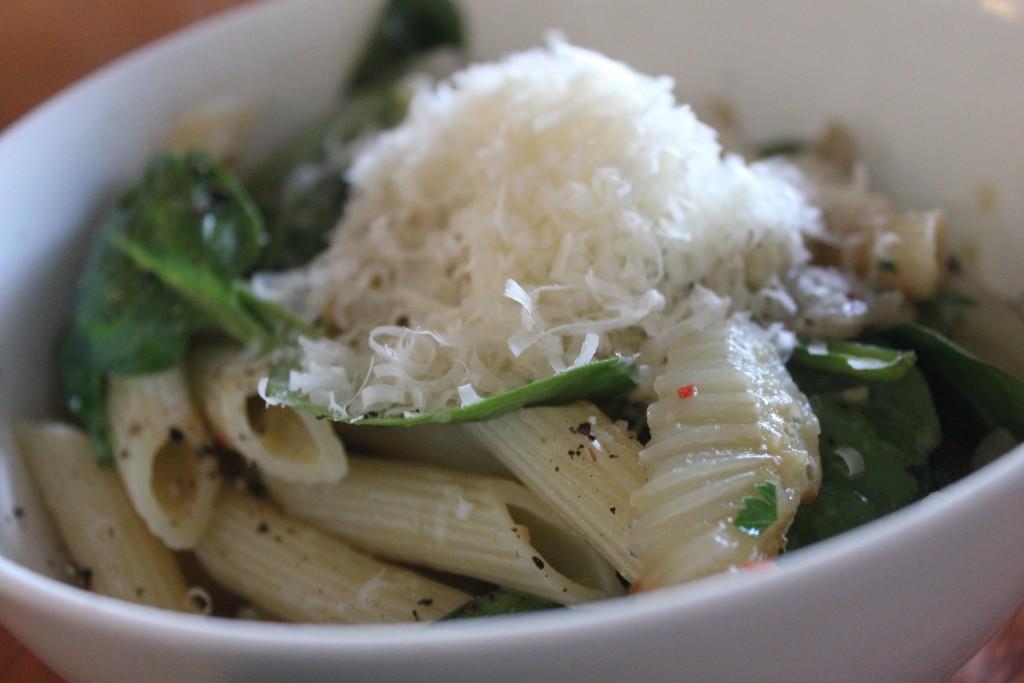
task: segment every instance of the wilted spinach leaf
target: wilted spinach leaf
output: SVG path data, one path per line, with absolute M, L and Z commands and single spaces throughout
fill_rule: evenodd
M 467 406 L 407 417 L 380 417 L 372 415 L 349 419 L 331 413 L 322 406 L 311 403 L 305 395 L 288 390 L 288 368 L 283 365 L 277 367 L 267 383 L 267 397 L 293 408 L 324 418 L 372 426 L 405 426 L 428 424 L 483 421 L 522 407 L 564 404 L 577 400 L 588 399 L 595 400 L 621 396 L 637 386 L 639 367 L 636 361 L 622 356 L 590 363 L 482 400 Z
M 792 550 L 856 527 L 896 510 L 920 498 L 930 491 L 929 458 L 940 442 L 940 426 L 927 384 L 921 372 L 914 368 L 897 381 L 857 381 L 842 375 L 832 375 L 801 367 L 790 367 L 794 378 L 808 397 L 821 425 L 820 449 L 822 462 L 822 488 L 816 501 L 801 506 L 788 533 L 787 550 Z
M 269 312 L 266 304 L 256 304 L 238 279 L 252 268 L 260 256 L 266 240 L 261 217 L 237 178 L 200 152 L 175 152 L 158 155 L 102 223 L 76 293 L 71 327 L 63 339 L 60 355 L 61 379 L 70 409 L 84 422 L 101 461 L 110 462 L 104 402 L 105 376 L 145 373 L 163 370 L 181 361 L 193 336 L 203 329 L 220 329 L 242 342 L 269 345 L 280 332 L 298 326 L 281 311 Z

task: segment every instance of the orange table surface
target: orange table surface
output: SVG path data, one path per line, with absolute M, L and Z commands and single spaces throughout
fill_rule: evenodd
M 32 107 L 70 83 L 116 57 L 177 28 L 233 6 L 247 4 L 250 0 L 26 0 L 0 0 L 0 130 Z M 1024 612 L 1022 608 L 949 683 L 999 683 L 1024 682 Z M 61 683 L 63 679 L 52 672 L 5 630 L 0 629 L 0 683 Z

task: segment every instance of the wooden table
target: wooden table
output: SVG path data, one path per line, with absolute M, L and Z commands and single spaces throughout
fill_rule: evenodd
M 250 0 L 15 0 L 0 0 L 0 129 L 56 91 L 115 57 L 185 24 L 233 6 L 245 4 Z M 1007 683 L 1024 680 L 1024 612 L 1023 608 L 949 683 Z M 62 679 L 48 669 L 4 630 L 0 628 L 0 683 L 61 683 Z

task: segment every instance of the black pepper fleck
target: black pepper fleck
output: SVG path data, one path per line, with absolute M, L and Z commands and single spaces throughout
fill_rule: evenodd
M 73 565 L 73 569 L 79 581 L 84 589 L 89 590 L 91 586 L 93 571 L 88 567 L 82 567 L 77 565 Z
M 585 421 L 574 427 L 570 427 L 569 430 L 572 433 L 577 434 L 586 438 L 593 442 L 597 440 L 597 436 L 592 433 L 592 425 L 589 421 Z

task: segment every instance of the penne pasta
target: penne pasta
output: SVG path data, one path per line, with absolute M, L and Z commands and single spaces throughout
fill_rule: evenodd
M 303 482 L 338 481 L 347 471 L 345 451 L 330 422 L 293 410 L 268 405 L 257 393 L 257 383 L 267 370 L 266 364 L 252 359 L 235 347 L 224 344 L 206 344 L 197 349 L 190 357 L 188 364 L 190 381 L 210 423 L 220 439 L 270 476 L 287 481 Z
M 151 534 L 133 507 L 120 478 L 114 470 L 99 468 L 87 436 L 79 428 L 57 422 L 17 423 L 14 432 L 18 447 L 29 466 L 46 505 L 52 514 L 80 576 L 89 589 L 101 594 L 151 606 L 180 611 L 196 611 L 197 606 L 188 599 L 189 589 L 172 552 Z
M 632 496 L 639 517 L 633 532 L 643 571 L 633 588 L 641 591 L 683 582 L 774 556 L 784 544 L 785 534 L 801 501 L 815 498 L 821 477 L 817 447 L 818 423 L 807 400 L 791 380 L 772 345 L 752 324 L 736 319 L 688 334 L 669 354 L 666 371 L 655 380 L 656 402 L 647 410 L 651 439 L 640 456 L 650 480 Z M 769 484 L 775 506 L 765 527 L 746 531 L 737 526 L 737 516 L 749 498 Z
M 556 511 L 562 519 L 607 559 L 621 575 L 631 582 L 639 575 L 639 563 L 629 547 L 629 529 L 637 516 L 629 496 L 645 482 L 639 460 L 640 444 L 592 404 L 581 402 L 568 406 L 528 408 L 515 411 L 485 422 L 468 424 L 466 428 L 482 443 L 528 488 Z
M 942 211 L 935 209 L 929 211 L 905 212 L 895 214 L 886 222 L 874 239 L 876 281 L 883 286 L 901 289 L 911 300 L 923 300 L 935 296 L 944 282 L 948 256 L 948 228 L 946 219 Z
M 212 513 L 214 500 L 220 483 L 217 460 L 210 450 L 210 441 L 205 424 L 193 406 L 182 368 L 177 366 L 169 370 L 151 374 L 109 378 L 108 411 L 110 423 L 110 438 L 117 467 L 134 506 L 154 534 L 170 547 L 177 550 L 190 548 L 201 533 Z
M 377 556 L 467 576 L 564 604 L 574 604 L 606 598 L 624 592 L 612 568 L 573 531 L 558 520 L 536 496 L 517 482 L 441 469 L 436 467 L 353 456 L 348 477 L 336 484 L 305 485 L 271 482 L 271 493 L 292 513 L 342 537 L 354 545 Z
M 223 586 L 248 599 L 260 610 L 289 621 L 317 623 L 403 622 L 430 621 L 442 617 L 470 600 L 469 594 L 424 577 L 410 570 L 382 562 L 353 549 L 337 538 L 293 517 L 287 516 L 271 503 L 225 487 L 220 497 L 214 518 L 195 548 L 196 555 L 205 570 Z

